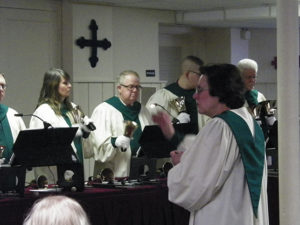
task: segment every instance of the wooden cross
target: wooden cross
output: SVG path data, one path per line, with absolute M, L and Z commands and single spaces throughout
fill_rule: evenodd
M 275 56 L 271 62 L 271 66 L 272 64 L 276 70 L 277 68 L 277 57 Z
M 100 47 L 104 50 L 106 50 L 111 47 L 111 42 L 106 39 L 106 38 L 102 40 L 97 40 L 97 33 L 98 27 L 95 20 L 93 18 L 90 23 L 89 28 L 91 30 L 91 34 L 92 36 L 91 40 L 88 40 L 83 37 L 81 37 L 76 40 L 76 44 L 81 48 L 87 47 L 91 47 L 91 57 L 89 57 L 89 60 L 92 68 L 96 67 L 96 65 L 99 59 L 98 60 L 97 53 L 97 48 Z
M 271 66 L 272 64 L 276 70 L 277 68 L 277 57 L 275 56 L 271 62 Z M 300 66 L 300 55 L 299 57 L 299 68 Z

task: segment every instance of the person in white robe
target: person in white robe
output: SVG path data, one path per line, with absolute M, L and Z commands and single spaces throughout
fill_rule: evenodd
M 97 129 L 91 133 L 90 137 L 84 142 L 86 152 L 86 156 L 94 157 L 95 161 L 94 176 L 99 175 L 103 169 L 110 168 L 113 172 L 115 177 L 129 177 L 131 157 L 136 156 L 140 148 L 139 139 L 145 126 L 151 124 L 151 116 L 147 109 L 142 106 L 137 100 L 141 89 L 139 75 L 135 71 L 129 70 L 124 70 L 118 78 L 118 84 L 117 86 L 118 96 L 114 96 L 99 104 L 93 111 L 91 118 L 99 129 Z M 125 129 L 124 121 L 132 121 L 136 123 L 137 127 L 130 137 L 124 135 Z
M 242 78 L 246 88 L 245 97 L 246 99 L 245 106 L 248 107 L 252 108 L 261 102 L 266 101 L 266 97 L 260 92 L 258 90 L 254 89 L 255 87 L 257 76 L 258 67 L 257 62 L 251 59 L 246 58 L 241 60 L 240 60 L 237 65 L 241 73 Z
M 208 119 L 208 117 L 202 114 L 198 114 L 196 103 L 193 97 L 197 83 L 200 73 L 200 67 L 204 64 L 202 60 L 195 56 L 188 56 L 183 59 L 181 66 L 181 74 L 177 81 L 168 85 L 165 87 L 156 91 L 149 99 L 146 104 L 146 106 L 150 112 L 155 113 L 160 110 L 163 110 L 162 107 L 170 113 L 173 117 L 177 119 L 179 123 L 190 123 L 193 128 L 193 133 L 197 134 L 199 130 L 204 126 Z M 182 102 L 185 106 L 181 107 L 181 101 L 179 104 L 174 104 L 174 102 L 178 102 L 180 97 L 184 97 Z M 183 108 L 187 110 L 180 110 Z
M 196 136 L 187 136 L 181 141 L 175 131 L 168 114 L 161 112 L 153 116 L 153 121 L 159 124 L 166 138 L 174 143 L 180 143 L 176 151 L 171 152 L 172 161 L 175 166 L 169 171 L 168 176 L 169 200 L 181 206 L 190 211 L 190 225 L 268 225 L 267 172 L 264 137 L 261 129 L 247 109 L 243 106 L 245 101 L 244 96 L 244 86 L 237 68 L 230 64 L 219 64 L 202 67 L 201 71 L 203 75 L 200 77 L 194 97 L 197 103 L 199 112 L 207 115 L 212 118 Z
M 271 105 L 266 103 L 267 99 L 262 93 L 255 89 L 255 87 L 257 76 L 258 66 L 256 60 L 246 58 L 239 61 L 237 65 L 241 73 L 242 78 L 246 88 L 245 95 L 246 103 L 245 101 L 245 106 L 249 108 L 250 112 L 254 114 L 256 118 L 263 130 L 266 140 L 268 140 L 269 132 L 273 125 L 276 120 L 275 111 L 269 111 L 267 115 L 262 115 L 265 113 L 261 112 L 261 106 L 259 103 L 263 104 L 263 107 L 266 107 L 266 105 Z
M 181 73 L 177 81 L 170 84 L 163 88 L 156 91 L 147 101 L 146 106 L 151 113 L 154 114 L 161 110 L 165 110 L 169 112 L 173 118 L 173 123 L 189 123 L 192 128 L 188 131 L 192 133 L 197 134 L 199 130 L 203 127 L 209 118 L 205 115 L 198 113 L 196 102 L 193 98 L 193 94 L 195 93 L 195 89 L 200 75 L 200 67 L 204 64 L 202 60 L 198 57 L 190 55 L 186 57 L 182 60 L 181 67 Z M 170 158 L 163 158 L 157 160 L 157 168 L 159 169 L 163 168 L 164 164 L 170 161 Z
M 70 101 L 69 98 L 71 91 L 70 77 L 64 70 L 56 68 L 51 68 L 44 74 L 43 85 L 41 89 L 37 107 L 32 116 L 29 125 L 30 129 L 39 129 L 44 128 L 43 120 L 50 124 L 53 128 L 66 127 L 78 127 L 76 135 L 71 145 L 80 163 L 84 164 L 83 162 L 82 137 L 87 138 L 90 131 L 84 122 L 86 117 L 79 107 Z M 43 175 L 47 178 L 49 184 L 55 184 L 57 181 L 57 170 L 55 166 L 51 166 L 49 167 L 34 167 L 35 180 L 40 176 Z
M 1 103 L 4 99 L 5 98 L 6 90 L 7 87 L 5 78 L 3 73 L 0 73 L 0 164 L 3 163 L 9 163 L 10 160 L 13 153 L 12 149 L 13 147 L 14 142 L 15 142 L 20 131 L 26 129 L 26 127 L 22 118 L 21 117 L 17 117 L 14 115 L 19 113 L 15 110 Z

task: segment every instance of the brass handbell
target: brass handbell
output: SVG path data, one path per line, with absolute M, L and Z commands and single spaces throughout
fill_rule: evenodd
M 127 120 L 124 120 L 124 133 L 123 135 L 131 139 L 133 137 L 134 131 L 138 128 L 138 124 L 136 122 Z M 124 152 L 128 149 L 125 148 L 121 148 L 121 151 Z
M 185 97 L 183 96 L 181 96 L 177 98 L 172 100 L 171 102 L 170 100 L 170 104 L 177 109 L 178 114 L 182 112 L 186 112 Z
M 263 116 L 273 116 L 277 108 L 276 105 L 276 100 L 268 100 L 261 102 L 253 109 L 253 113 L 255 117 L 255 119 L 258 119 Z
M 134 131 L 138 128 L 138 124 L 135 122 L 134 121 L 124 120 L 124 136 L 131 138 L 133 137 Z

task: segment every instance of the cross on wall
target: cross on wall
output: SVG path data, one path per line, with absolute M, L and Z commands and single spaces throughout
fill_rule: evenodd
M 106 50 L 111 47 L 111 42 L 105 38 L 102 40 L 97 40 L 97 33 L 98 27 L 95 20 L 93 18 L 90 23 L 89 28 L 91 31 L 91 36 L 92 36 L 90 40 L 86 39 L 83 37 L 81 37 L 76 40 L 76 44 L 81 48 L 87 47 L 91 47 L 91 57 L 89 57 L 89 60 L 92 68 L 93 67 L 94 68 L 99 60 L 97 56 L 97 48 L 101 48 L 104 50 Z
M 277 57 L 275 56 L 271 62 L 271 65 L 274 66 L 275 69 L 277 69 Z M 300 66 L 300 55 L 299 57 L 299 68 Z

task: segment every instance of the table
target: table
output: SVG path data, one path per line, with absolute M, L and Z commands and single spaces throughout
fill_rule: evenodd
M 63 194 L 75 199 L 80 203 L 87 213 L 90 219 L 92 225 L 188 225 L 189 213 L 182 208 L 169 202 L 167 195 L 168 190 L 166 185 L 149 185 L 137 186 L 129 188 L 113 188 L 109 189 L 103 188 L 87 188 L 82 192 L 63 192 L 58 194 Z M 0 208 L 1 224 L 10 225 L 21 225 L 28 211 L 36 199 L 49 194 L 41 194 L 37 197 L 27 190 L 24 195 L 24 197 L 11 197 L 0 199 Z

